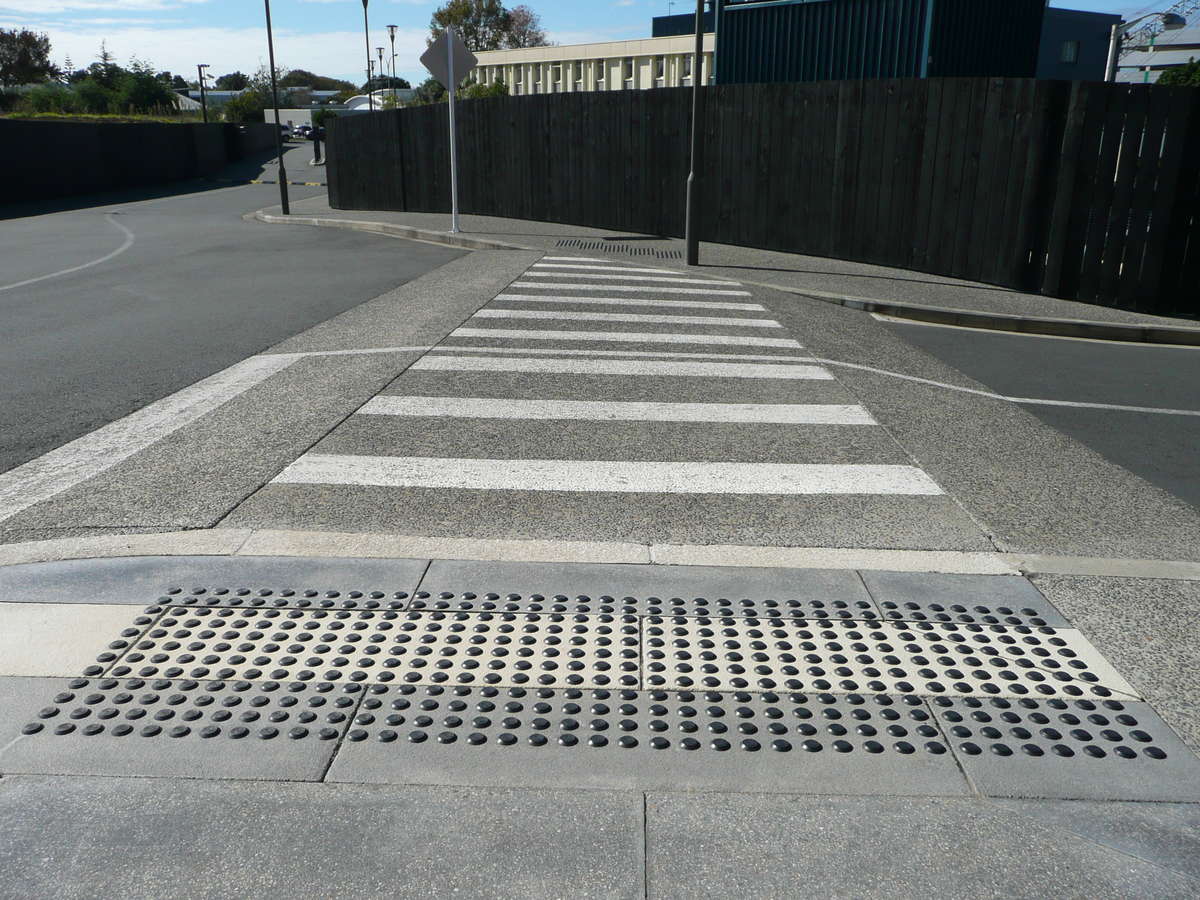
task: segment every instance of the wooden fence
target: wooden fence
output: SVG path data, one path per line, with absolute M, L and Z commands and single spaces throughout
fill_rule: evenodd
M 700 235 L 705 240 L 879 264 L 980 281 L 1026 291 L 1167 315 L 1200 315 L 1200 89 L 1021 79 L 904 79 L 726 86 L 705 89 Z M 470 101 L 459 106 L 461 211 L 661 235 L 682 235 L 691 96 L 687 88 L 549 95 Z M 339 119 L 331 130 L 328 176 L 331 205 L 345 209 L 447 211 L 449 207 L 447 112 L 444 104 Z

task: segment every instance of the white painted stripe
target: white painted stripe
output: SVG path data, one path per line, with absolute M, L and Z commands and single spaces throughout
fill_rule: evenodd
M 124 240 L 120 246 L 111 252 L 101 257 L 86 263 L 3 286 L 0 286 L 0 291 L 5 291 L 22 287 L 50 279 L 74 273 L 103 263 L 127 251 L 135 242 L 136 238 L 132 231 L 114 219 L 112 212 L 105 215 L 105 221 L 119 229 L 124 235 Z
M 613 285 L 594 285 L 573 283 L 565 284 L 556 284 L 522 281 L 512 282 L 511 287 L 526 288 L 551 289 L 561 290 L 566 289 L 575 290 L 647 292 L 731 296 L 751 296 L 750 292 L 742 290 L 722 290 L 706 288 L 685 288 L 677 287 Z
M 690 352 L 615 350 L 569 349 L 532 347 L 480 347 L 442 344 L 437 347 L 438 351 L 475 352 L 493 354 L 516 354 L 603 357 L 644 357 L 752 361 L 797 362 L 810 363 L 814 362 L 813 357 L 788 355 Z
M 646 323 L 677 325 L 700 325 L 760 328 L 782 328 L 776 320 L 767 319 L 627 313 L 583 312 L 567 311 L 512 309 L 487 307 L 477 311 L 472 318 L 503 318 Z
M 582 492 L 765 495 L 941 495 L 942 491 L 920 468 L 900 465 L 877 465 L 592 461 L 407 457 L 305 454 L 281 472 L 272 482 L 286 484 L 336 484 L 364 486 Z
M 680 274 L 668 269 L 656 268 L 634 267 L 615 265 L 576 264 L 539 262 L 534 264 L 533 268 L 563 269 L 600 270 L 611 272 L 649 273 L 656 274 Z
M 798 380 L 828 380 L 832 378 L 828 371 L 817 366 L 774 364 L 641 360 L 502 358 L 428 355 L 411 365 L 411 370 L 452 371 L 491 371 L 554 374 L 610 375 L 617 376 L 661 376 L 751 378 Z
M 567 256 L 543 256 L 542 260 L 563 261 L 570 261 L 600 263 L 607 263 L 615 268 L 619 267 L 619 263 L 611 258 L 600 258 Z
M 0 522 L 30 507 L 103 472 L 182 427 L 191 423 L 247 390 L 294 363 L 297 357 L 279 354 L 251 357 L 118 420 L 0 475 Z
M 656 343 L 671 343 L 742 346 L 777 347 L 798 349 L 803 346 L 795 339 L 734 335 L 680 334 L 644 332 L 573 331 L 460 327 L 451 333 L 451 337 L 539 340 Z
M 575 278 L 605 280 L 647 281 L 652 282 L 675 283 L 707 285 L 740 286 L 739 282 L 724 280 L 698 279 L 674 276 L 659 276 L 616 274 L 598 274 L 578 272 L 544 272 L 526 271 L 522 277 L 547 278 Z
M 583 304 L 600 304 L 634 306 L 688 307 L 714 309 L 739 310 L 766 312 L 765 307 L 759 304 L 728 301 L 710 301 L 671 299 L 589 297 L 516 294 L 502 294 L 493 299 L 497 301 L 512 301 L 546 303 Z
M 804 425 L 876 425 L 875 419 L 860 405 L 808 404 L 673 403 L 665 402 L 611 402 L 568 400 L 536 400 L 378 395 L 358 410 L 358 414 L 415 417 L 446 417 L 535 420 L 629 421 L 729 423 Z

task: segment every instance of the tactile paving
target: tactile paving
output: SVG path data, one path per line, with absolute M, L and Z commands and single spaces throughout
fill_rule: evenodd
M 362 696 L 362 685 L 155 679 L 80 678 L 70 680 L 0 754 L 0 767 L 6 772 L 214 777 L 227 778 L 320 779 Z
M 569 686 L 639 686 L 638 622 L 635 617 L 606 615 L 574 616 L 535 613 L 366 610 L 231 609 L 178 607 L 170 610 L 105 674 L 117 677 L 380 682 Z
M 971 624 L 989 624 L 1070 627 L 1068 620 L 1026 579 L 1018 576 L 946 575 L 922 573 L 865 571 L 862 579 L 885 619 L 902 621 Z
M 929 701 L 968 777 L 983 794 L 995 796 L 1129 800 L 1200 801 L 1200 761 L 1146 703 L 1115 700 L 1022 699 L 1018 700 L 938 697 Z
M 323 609 L 405 609 L 410 599 L 408 591 L 294 589 L 206 587 L 187 588 L 171 587 L 152 608 L 163 609 L 175 606 L 266 609 L 271 608 Z
M 442 592 L 417 591 L 411 602 L 410 609 L 475 611 L 548 612 L 567 614 L 588 614 L 698 616 L 759 616 L 861 620 L 879 619 L 876 607 L 866 599 L 799 597 L 791 599 L 760 599 L 716 597 L 644 597 L 603 595 L 599 596 L 557 594 L 553 595 L 486 592 Z
M 379 782 L 493 784 L 528 786 L 757 790 L 791 792 L 951 794 L 966 793 L 966 785 L 927 706 L 920 698 L 877 695 L 504 688 L 427 685 L 372 685 L 366 695 L 329 776 L 330 780 Z
M 932 695 L 1110 697 L 1137 698 L 1132 688 L 1076 630 L 1045 627 L 811 620 L 650 616 L 643 620 L 643 686 L 670 689 L 827 691 Z

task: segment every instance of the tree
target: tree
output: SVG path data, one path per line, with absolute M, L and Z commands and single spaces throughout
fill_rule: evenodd
M 411 89 L 410 83 L 405 78 L 393 78 L 389 76 L 374 76 L 369 83 L 364 84 L 361 90 L 365 92 L 369 91 L 389 89 L 393 87 L 400 89 Z
M 488 51 L 502 49 L 509 28 L 511 15 L 498 0 L 450 0 L 433 13 L 430 24 L 431 35 L 427 43 L 431 44 L 448 28 L 453 27 L 471 51 Z
M 443 98 L 446 92 L 444 86 L 434 78 L 430 77 L 417 87 L 413 102 L 419 105 L 427 104 L 436 102 Z
M 174 75 L 171 80 L 171 85 L 172 89 L 177 91 L 189 89 L 189 82 L 179 75 Z
M 158 77 L 149 63 L 133 58 L 129 69 L 122 72 L 117 81 L 113 99 L 116 109 L 122 112 L 137 112 L 146 113 L 158 110 L 164 107 L 174 108 L 178 101 L 178 95 Z
M 241 90 L 247 87 L 250 78 L 240 71 L 236 71 L 218 77 L 215 83 L 215 87 L 220 90 Z
M 481 99 L 508 96 L 508 87 L 503 81 L 494 81 L 488 84 L 476 83 L 471 83 L 460 89 L 456 95 L 460 99 Z
M 315 82 L 321 77 L 309 71 L 300 69 L 294 69 L 287 72 L 279 82 L 279 87 L 313 87 Z
M 225 122 L 241 123 L 258 122 L 265 122 L 265 104 L 264 97 L 254 90 L 246 90 L 230 99 L 223 108 Z
M 523 4 L 515 7 L 509 12 L 509 26 L 505 42 L 505 48 L 519 48 L 548 46 L 549 42 L 544 31 L 541 26 L 540 17 L 531 9 Z
M 1187 64 L 1168 69 L 1161 74 L 1156 83 L 1165 86 L 1195 86 L 1200 87 L 1200 62 L 1194 58 L 1190 58 Z
M 0 29 L 0 85 L 18 85 L 56 80 L 61 77 L 61 72 L 49 60 L 50 42 L 47 35 L 26 29 Z

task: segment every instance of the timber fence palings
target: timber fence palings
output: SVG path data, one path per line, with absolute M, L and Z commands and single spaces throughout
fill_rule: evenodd
M 1200 315 L 1200 88 L 975 78 L 722 85 L 706 89 L 700 227 L 703 240 L 911 269 L 1163 315 Z M 689 88 L 572 93 L 463 101 L 459 147 L 462 212 L 619 230 L 682 237 L 691 112 Z M 444 103 L 340 119 L 330 133 L 330 203 L 340 209 L 449 212 L 448 129 Z

